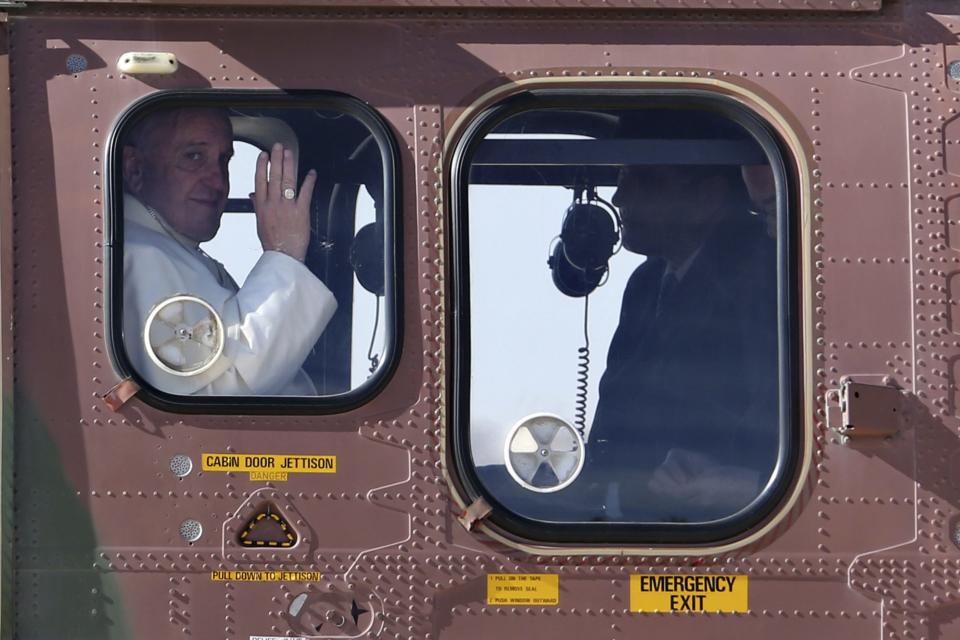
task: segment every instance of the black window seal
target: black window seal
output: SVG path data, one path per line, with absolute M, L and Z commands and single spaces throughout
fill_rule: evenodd
M 451 392 L 450 433 L 452 478 L 468 504 L 481 497 L 493 507 L 485 521 L 512 537 L 529 544 L 553 544 L 600 547 L 615 544 L 646 546 L 715 545 L 747 536 L 774 515 L 796 480 L 802 454 L 802 396 L 803 386 L 800 302 L 801 280 L 798 168 L 784 140 L 764 118 L 733 98 L 706 89 L 538 89 L 514 94 L 482 111 L 467 125 L 454 150 L 451 162 L 452 199 L 448 222 L 451 229 L 451 334 L 453 359 L 448 375 Z M 506 119 L 522 112 L 539 109 L 564 109 L 593 110 L 655 107 L 659 104 L 694 107 L 720 113 L 746 128 L 764 149 L 778 178 L 777 199 L 786 208 L 778 210 L 778 279 L 787 291 L 778 290 L 779 354 L 779 402 L 781 419 L 778 457 L 772 479 L 747 509 L 723 519 L 704 523 L 620 523 L 610 522 L 564 523 L 539 521 L 513 513 L 483 486 L 472 462 L 469 427 L 470 323 L 468 205 L 469 171 L 472 157 L 485 136 Z
M 365 404 L 382 391 L 396 371 L 401 356 L 403 335 L 402 316 L 403 301 L 402 272 L 402 205 L 399 146 L 389 124 L 373 107 L 355 97 L 335 91 L 300 90 L 235 90 L 199 89 L 164 91 L 149 95 L 131 104 L 114 123 L 108 141 L 106 192 L 107 242 L 105 248 L 106 271 L 108 275 L 106 302 L 108 309 L 107 345 L 110 358 L 120 376 L 132 378 L 142 390 L 136 395 L 148 405 L 171 413 L 231 415 L 302 415 L 343 413 Z M 384 303 L 384 350 L 381 368 L 361 385 L 345 393 L 311 397 L 295 396 L 181 396 L 156 389 L 140 376 L 127 357 L 123 341 L 122 317 L 123 305 L 123 219 L 122 150 L 119 145 L 126 127 L 147 112 L 171 106 L 266 108 L 303 108 L 336 110 L 353 117 L 369 128 L 379 147 L 383 166 L 385 263 L 389 272 L 385 280 Z

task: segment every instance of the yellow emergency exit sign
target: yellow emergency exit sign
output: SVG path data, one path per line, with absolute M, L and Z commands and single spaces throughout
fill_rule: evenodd
M 630 576 L 630 610 L 636 612 L 718 612 L 735 613 L 748 611 L 748 577 L 743 575 L 723 575 L 643 574 Z

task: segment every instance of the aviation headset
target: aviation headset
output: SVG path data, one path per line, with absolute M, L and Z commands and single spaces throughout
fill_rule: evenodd
M 574 190 L 574 201 L 565 212 L 558 240 L 554 244 L 548 259 L 553 281 L 559 291 L 570 297 L 585 297 L 601 285 L 608 271 L 608 261 L 619 249 L 621 222 L 614 206 L 599 198 L 594 187 L 579 187 Z

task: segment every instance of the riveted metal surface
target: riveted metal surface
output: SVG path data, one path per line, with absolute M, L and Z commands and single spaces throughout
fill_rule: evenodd
M 593 9 L 612 10 L 635 9 L 686 11 L 723 10 L 778 11 L 827 11 L 850 12 L 877 11 L 881 8 L 882 0 L 700 0 L 693 2 L 682 0 L 525 0 L 521 2 L 510 0 L 364 0 L 360 2 L 349 3 L 349 6 L 390 9 L 407 8 L 415 9 L 472 8 L 499 9 Z M 197 0 L 191 4 L 213 7 L 224 6 L 273 6 L 264 0 Z M 341 0 L 297 0 L 288 4 L 299 7 L 342 7 L 348 4 Z M 100 0 L 105 3 L 114 5 L 139 4 L 136 0 Z M 175 0 L 149 0 L 148 5 L 181 4 Z M 64 0 L 30 0 L 31 4 L 54 3 L 64 4 Z M 80 4 L 87 0 L 72 0 Z
M 645 18 L 605 20 L 599 8 L 652 7 L 652 3 L 576 3 L 598 11 L 575 23 L 532 16 L 439 11 L 452 3 L 382 2 L 380 8 L 420 7 L 422 11 L 371 19 L 356 14 L 221 12 L 134 18 L 128 8 L 74 6 L 14 15 L 11 50 L 14 183 L 11 252 L 1 252 L 15 310 L 16 422 L 16 624 L 20 637 L 220 637 L 340 635 L 399 638 L 578 637 L 825 637 L 946 638 L 955 630 L 960 554 L 953 540 L 960 514 L 958 415 L 960 255 L 960 85 L 950 76 L 960 17 L 944 15 L 943 3 L 903 2 L 875 21 L 814 16 L 672 22 Z M 444 169 L 451 125 L 482 95 L 530 78 L 570 86 L 590 78 L 639 89 L 665 78 L 723 82 L 762 99 L 798 139 L 800 212 L 794 231 L 805 244 L 804 394 L 811 459 L 792 506 L 766 533 L 735 549 L 629 549 L 634 555 L 525 551 L 457 524 L 458 505 L 445 477 L 448 388 L 446 218 L 450 186 Z M 387 388 L 367 405 L 333 416 L 170 415 L 134 399 L 114 414 L 96 398 L 117 382 L 104 342 L 104 151 L 111 125 L 131 102 L 156 90 L 186 87 L 323 89 L 346 92 L 371 104 L 389 122 L 402 153 L 404 281 L 402 358 Z M 751 581 L 749 613 L 693 616 L 629 613 L 628 577 L 637 573 L 747 574 Z M 902 388 L 907 409 L 899 434 L 886 442 L 843 444 L 829 428 L 830 395 L 844 377 Z M 253 482 L 244 474 L 176 473 L 170 460 L 210 452 L 280 451 L 337 455 L 338 473 L 271 483 Z M 562 597 L 556 607 L 486 605 L 488 573 L 559 573 Z M 300 537 L 292 549 L 254 550 L 236 545 L 237 533 L 264 500 L 278 508 Z M 135 78 L 114 72 L 123 51 L 173 51 L 183 66 L 170 78 Z M 203 523 L 203 536 L 190 545 L 178 529 L 187 518 Z M 300 572 L 301 577 L 253 583 L 254 572 Z M 782 8 L 855 9 L 827 3 L 785 3 Z M 353 621 L 348 608 L 354 601 L 368 611 Z M 739 1 L 722 8 L 773 8 Z

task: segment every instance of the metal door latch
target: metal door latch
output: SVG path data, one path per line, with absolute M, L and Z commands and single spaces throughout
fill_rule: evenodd
M 837 428 L 838 433 L 846 438 L 886 438 L 894 436 L 899 430 L 902 411 L 902 395 L 900 389 L 892 386 L 860 383 L 847 378 L 841 382 L 840 395 L 840 405 L 843 423 Z

